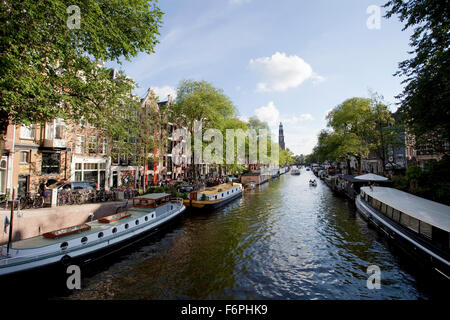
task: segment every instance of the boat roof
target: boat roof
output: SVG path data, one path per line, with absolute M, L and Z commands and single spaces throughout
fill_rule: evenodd
M 137 196 L 134 198 L 144 198 L 148 199 L 157 200 L 171 195 L 168 193 L 149 193 L 151 194 L 140 195 L 142 196 Z
M 84 231 L 61 237 L 54 239 L 45 237 L 41 235 L 13 242 L 11 247 L 14 249 L 26 249 L 40 247 L 71 240 L 76 238 L 80 238 L 87 235 L 111 228 L 117 225 L 133 221 L 137 218 L 141 217 L 155 209 L 130 208 L 125 211 L 131 213 L 131 216 L 126 218 L 108 223 L 102 223 L 97 220 L 90 222 L 84 223 L 88 225 L 92 228 L 91 229 Z
M 445 231 L 450 232 L 450 206 L 449 206 L 419 197 L 394 188 L 373 186 L 372 189 L 369 187 L 363 187 L 360 189 L 370 196 L 391 207 L 417 219 L 427 223 Z
M 200 193 L 208 195 L 214 195 L 228 190 L 241 184 L 237 183 L 225 183 L 216 186 L 210 187 L 205 188 L 204 190 L 200 191 Z M 218 190 L 221 189 L 221 191 Z

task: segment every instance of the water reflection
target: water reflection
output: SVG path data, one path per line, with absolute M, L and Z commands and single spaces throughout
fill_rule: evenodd
M 317 187 L 310 187 L 308 182 L 313 174 L 303 170 L 300 176 L 285 175 L 276 180 L 247 192 L 243 196 L 219 211 L 184 215 L 180 221 L 171 226 L 160 236 L 151 238 L 139 247 L 108 264 L 100 271 L 94 271 L 82 280 L 83 289 L 67 297 L 71 299 L 305 299 L 407 299 L 428 298 L 425 294 L 418 290 L 414 277 L 401 266 L 398 259 L 356 213 L 346 201 L 333 195 L 320 180 Z M 368 265 L 378 265 L 382 271 L 382 290 L 369 290 L 366 286 Z

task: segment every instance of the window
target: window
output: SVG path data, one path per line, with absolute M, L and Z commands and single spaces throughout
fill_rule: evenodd
M 392 218 L 393 212 L 393 211 L 392 207 L 388 206 L 387 207 L 387 211 L 386 213 L 388 217 Z
M 405 214 L 402 214 L 401 216 L 400 223 L 406 227 L 416 232 L 420 231 L 419 230 L 419 220 L 416 219 Z
M 397 223 L 400 219 L 400 216 L 401 214 L 398 210 L 394 209 L 393 210 L 393 217 L 392 215 L 393 220 L 397 221 Z
M 64 121 L 61 119 L 55 119 L 54 121 L 46 124 L 46 128 L 45 135 L 46 139 L 64 139 Z
M 101 154 L 106 155 L 107 153 L 107 146 L 108 146 L 107 142 L 107 138 L 102 138 L 101 147 Z
M 382 203 L 381 206 L 381 212 L 386 215 L 386 204 Z
M 29 139 L 34 140 L 35 136 L 35 126 L 33 125 L 25 126 L 27 125 L 22 125 L 20 131 L 20 138 L 23 139 Z
M 60 172 L 60 153 L 54 153 L 44 152 L 46 153 L 42 153 L 42 169 L 41 167 L 42 174 L 59 174 Z
M 28 163 L 30 162 L 29 153 L 30 152 L 25 151 L 21 151 L 20 154 L 20 163 Z
M 29 176 L 21 175 L 19 175 L 18 178 L 18 194 L 24 195 L 27 191 L 28 193 Z
M 405 214 L 402 214 L 401 217 L 401 224 L 410 229 L 416 232 L 419 232 L 419 220 L 416 219 Z
M 76 144 L 75 153 L 79 154 L 83 154 L 85 151 L 86 145 L 85 140 L 85 136 L 77 136 L 77 140 Z
M 96 136 L 93 136 L 89 137 L 89 153 L 97 153 L 97 138 Z
M 432 226 L 429 224 L 422 221 L 420 221 L 420 234 L 421 234 L 430 239 L 432 238 Z
M 0 165 L 0 193 L 5 193 L 6 191 L 6 181 L 7 173 L 6 175 L 7 169 L 7 161 L 5 160 L 1 160 Z

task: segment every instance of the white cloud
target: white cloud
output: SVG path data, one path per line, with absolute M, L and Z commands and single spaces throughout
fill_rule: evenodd
M 287 89 L 297 87 L 306 80 L 310 78 L 316 83 L 323 81 L 323 77 L 313 72 L 312 67 L 301 58 L 295 55 L 288 56 L 284 53 L 277 52 L 270 57 L 264 57 L 250 60 L 249 64 L 251 68 L 261 74 L 262 79 L 257 86 L 258 91 L 286 91 Z
M 270 101 L 267 106 L 263 106 L 254 110 L 254 114 L 258 117 L 259 120 L 264 121 L 268 123 L 270 127 L 274 127 L 278 125 L 279 113 L 278 109 L 274 105 L 273 101 Z
M 176 97 L 176 90 L 174 87 L 170 86 L 164 86 L 162 87 L 152 87 L 153 90 L 156 96 L 159 98 L 158 101 L 165 101 L 168 99 L 168 95 L 170 95 L 174 100 Z

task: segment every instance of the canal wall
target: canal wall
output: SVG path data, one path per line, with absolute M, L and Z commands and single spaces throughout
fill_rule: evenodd
M 95 220 L 115 213 L 117 208 L 124 205 L 127 202 L 117 201 L 115 202 L 97 203 L 78 205 L 61 206 L 50 208 L 30 209 L 14 211 L 13 226 L 13 241 L 16 241 L 36 236 L 48 232 L 84 223 L 90 221 L 90 215 L 93 214 Z M 7 244 L 9 236 L 9 225 L 5 225 L 5 217 L 10 221 L 11 210 L 0 210 L 0 245 Z

